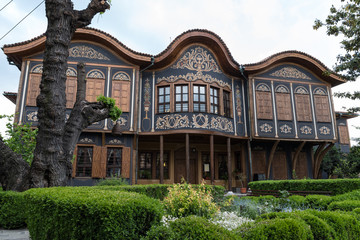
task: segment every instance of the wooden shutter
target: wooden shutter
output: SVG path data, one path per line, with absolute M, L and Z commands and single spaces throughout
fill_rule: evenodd
M 278 120 L 284 120 L 291 121 L 292 119 L 292 112 L 291 103 L 290 94 L 286 93 L 276 93 L 276 105 Z
M 348 145 L 350 144 L 350 140 L 347 126 L 338 126 L 338 130 L 339 140 L 340 144 L 344 144 Z
M 257 115 L 257 118 L 260 119 L 273 119 L 272 104 L 271 92 L 267 92 L 257 91 L 256 94 Z
M 129 147 L 124 147 L 122 150 L 122 163 L 121 174 L 122 178 L 130 178 L 130 171 L 131 153 L 131 148 Z
M 124 112 L 129 112 L 130 106 L 130 82 L 128 81 L 119 81 L 113 80 L 112 85 L 112 98 L 114 98 L 116 102 L 116 105 Z
M 319 95 L 315 95 L 314 98 L 315 107 L 316 113 L 316 117 L 318 122 L 331 122 L 330 111 L 329 105 L 328 98 L 327 96 Z
M 29 81 L 28 81 L 27 100 L 26 105 L 31 106 L 36 106 L 36 99 L 39 94 L 40 94 L 40 90 L 41 74 L 30 74 Z
M 106 173 L 106 154 L 104 159 L 102 152 L 102 151 L 105 147 L 105 155 L 106 153 L 106 147 L 96 146 L 95 145 L 94 149 L 92 167 L 92 177 L 95 178 L 103 178 L 104 176 L 104 170 Z
M 253 174 L 265 174 L 266 164 L 266 156 L 265 151 L 253 151 L 252 154 L 252 166 Z
M 287 171 L 286 152 L 277 152 L 274 154 L 274 158 L 272 163 L 273 173 L 273 179 L 276 180 L 283 180 L 288 179 L 287 172 Z
M 72 165 L 73 169 L 72 170 L 72 177 L 74 178 L 76 175 L 77 158 L 77 145 L 74 150 L 73 156 L 74 155 L 75 155 L 75 159 Z
M 89 78 L 88 80 L 87 78 L 86 89 L 86 100 L 90 102 L 96 102 L 96 98 L 100 95 L 104 95 L 104 91 L 105 81 L 104 79 L 93 79 Z
M 66 108 L 73 108 L 74 104 L 76 100 L 77 82 L 77 78 L 75 77 L 67 77 L 66 84 Z
M 297 120 L 300 121 L 306 121 L 311 122 L 312 120 L 311 108 L 310 101 L 310 96 L 305 94 L 296 94 L 295 97 L 296 108 L 296 112 Z

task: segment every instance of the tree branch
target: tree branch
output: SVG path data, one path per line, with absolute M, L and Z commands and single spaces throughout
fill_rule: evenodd
M 5 144 L 0 137 L 0 183 L 4 190 L 23 191 L 27 190 L 29 187 L 29 172 L 30 166 L 26 161 L 22 159 L 21 155 L 14 152 Z
M 82 28 L 85 27 L 91 23 L 91 21 L 96 14 L 101 12 L 105 12 L 105 10 L 110 9 L 110 6 L 107 0 L 92 0 L 87 7 L 87 8 L 81 11 L 74 11 L 74 15 L 73 24 L 74 29 L 78 28 Z

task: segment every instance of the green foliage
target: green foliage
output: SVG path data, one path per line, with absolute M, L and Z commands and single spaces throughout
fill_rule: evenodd
M 12 229 L 21 228 L 26 226 L 25 219 L 26 221 L 26 204 L 23 193 L 14 192 L 10 191 L 5 192 L 1 191 L 0 194 L 0 227 L 7 229 Z
M 32 129 L 30 124 L 20 125 L 16 123 L 13 123 L 14 117 L 13 115 L 7 116 L 9 115 L 0 115 L 0 119 L 7 118 L 9 122 L 6 125 L 7 130 L 6 131 L 6 136 L 3 140 L 6 145 L 16 153 L 20 154 L 25 161 L 31 164 L 33 158 L 33 154 L 36 145 L 36 141 L 37 129 Z
M 163 203 L 166 210 L 168 214 L 174 217 L 183 217 L 191 215 L 195 215 L 204 217 L 209 218 L 215 214 L 219 209 L 215 203 L 213 202 L 213 198 L 210 191 L 206 189 L 205 184 L 203 183 L 195 189 L 191 184 L 184 182 L 181 184 L 175 184 L 168 189 L 169 192 L 167 197 L 164 198 Z
M 344 152 L 343 154 L 338 147 L 335 146 L 331 149 L 330 149 L 324 157 L 322 162 L 321 163 L 321 168 L 324 172 L 328 174 L 329 178 L 335 174 L 338 174 L 334 172 L 340 167 L 340 163 L 341 159 L 345 158 Z
M 308 209 L 309 208 L 321 210 L 325 210 L 327 209 L 329 204 L 333 201 L 333 198 L 329 196 L 323 195 L 307 195 L 305 198 L 305 207 L 306 205 Z
M 29 230 L 32 238 L 37 240 L 50 239 L 54 240 L 59 239 L 120 239 L 140 239 L 140 237 L 145 235 L 152 225 L 158 225 L 162 217 L 163 211 L 162 205 L 158 200 L 152 199 L 140 194 L 117 191 L 107 191 L 96 188 L 88 187 L 60 187 L 56 188 L 31 189 L 25 192 L 25 198 L 28 203 L 28 216 L 30 216 L 27 221 Z
M 340 6 L 339 8 L 331 7 L 330 13 L 324 22 L 317 19 L 314 25 L 314 29 L 318 29 L 321 27 L 326 27 L 328 35 L 336 36 L 340 35 L 343 39 L 341 42 L 341 47 L 345 50 L 345 54 L 338 55 L 337 59 L 337 63 L 334 68 L 335 72 L 343 75 L 345 79 L 354 81 L 360 74 L 360 70 L 359 66 L 360 60 L 360 44 L 359 46 L 360 38 L 360 14 L 359 16 L 360 8 L 360 2 L 357 0 L 348 0 L 345 4 Z M 340 97 L 344 97 L 352 99 L 360 99 L 360 92 L 356 91 L 352 93 L 348 92 L 338 93 L 334 96 Z M 349 109 L 350 111 L 355 112 L 360 111 L 359 107 Z M 340 1 L 344 3 L 344 0 Z
M 313 239 L 313 236 L 309 226 L 301 219 L 291 218 L 283 218 L 285 219 L 277 218 L 269 219 L 248 224 L 239 228 L 235 232 L 242 235 L 244 239 L 260 240 L 273 239 L 301 240 L 302 239 L 304 240 Z
M 122 113 L 121 109 L 116 106 L 115 103 L 116 105 L 115 99 L 108 97 L 106 97 L 102 95 L 101 95 L 97 97 L 97 101 L 103 103 L 109 110 L 109 115 L 112 120 L 115 121 L 120 117 Z
M 119 177 L 111 177 L 113 178 L 102 179 L 98 181 L 95 185 L 98 186 L 118 186 L 129 185 L 129 183 L 126 179 Z
M 254 181 L 249 183 L 248 185 L 251 189 L 264 190 L 276 190 L 299 191 L 331 191 L 333 195 L 341 194 L 355 190 L 360 188 L 360 179 L 305 179 L 301 180 L 278 180 L 274 181 L 270 180 L 260 181 Z
M 357 208 L 360 208 L 360 201 L 358 200 L 344 200 L 346 201 L 341 201 L 333 202 L 328 206 L 328 210 L 332 210 L 333 211 L 337 210 L 346 211 L 352 211 Z
M 360 223 L 355 217 L 350 214 L 342 213 L 337 211 L 335 212 L 330 211 L 326 211 L 306 210 L 310 213 L 320 218 L 330 225 L 329 226 L 333 228 L 335 232 L 336 236 L 336 239 L 346 240 L 347 239 L 357 239 L 360 235 Z
M 333 199 L 333 201 L 337 201 L 352 200 L 360 200 L 360 190 L 356 190 L 343 194 L 335 196 L 331 199 Z
M 204 218 L 196 216 L 189 216 L 187 217 L 181 218 L 174 221 L 169 224 L 171 226 L 157 226 L 151 229 L 145 239 L 150 240 L 156 239 L 163 240 L 178 240 L 182 239 L 195 240 L 233 240 L 242 239 L 236 235 L 222 227 L 212 223 L 208 221 Z

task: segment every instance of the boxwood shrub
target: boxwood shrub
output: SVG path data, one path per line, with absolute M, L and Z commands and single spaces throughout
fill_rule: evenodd
M 357 208 L 360 208 L 360 201 L 358 200 L 347 200 L 343 201 L 339 201 L 333 202 L 329 205 L 328 210 L 332 210 L 333 211 L 337 210 L 346 211 L 352 211 Z
M 346 193 L 355 190 L 360 189 L 360 179 L 305 179 L 303 180 L 280 180 L 272 181 L 274 180 L 256 181 L 251 182 L 247 185 L 252 189 L 263 190 L 276 190 L 299 191 L 331 191 L 335 195 Z
M 130 193 L 119 191 L 106 191 L 94 188 L 70 187 L 57 187 L 59 188 L 33 189 L 25 192 L 25 198 L 28 203 L 28 211 L 29 217 L 27 221 L 30 234 L 32 239 L 42 240 L 49 239 L 55 240 L 62 239 L 133 239 L 138 239 L 148 231 L 152 225 L 159 224 L 162 217 L 163 211 L 162 207 L 159 201 L 136 193 Z
M 121 191 L 134 192 L 146 195 L 146 196 L 157 199 L 162 200 L 168 195 L 168 188 L 172 186 L 171 184 L 151 184 L 147 185 L 140 185 L 122 186 L 116 185 L 118 186 L 96 186 L 92 188 L 99 188 L 105 190 Z M 215 202 L 218 202 L 222 200 L 224 196 L 225 190 L 226 189 L 222 186 L 212 185 L 205 185 L 205 188 L 211 193 L 213 198 Z M 197 188 L 201 185 L 191 185 L 195 188 Z
M 161 226 L 163 225 L 153 227 L 148 233 L 145 239 L 148 240 L 178 240 L 182 239 L 201 240 L 240 240 L 241 237 L 222 227 L 218 225 L 212 223 L 201 217 L 195 216 L 187 216 L 189 217 L 180 218 L 172 222 L 170 222 L 169 226 Z
M 26 206 L 23 193 L 14 192 L 10 191 L 0 191 L 0 227 L 7 229 L 12 229 L 21 228 L 26 226 L 25 219 L 26 221 Z

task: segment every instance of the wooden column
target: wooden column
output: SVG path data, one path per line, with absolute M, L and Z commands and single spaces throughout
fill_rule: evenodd
M 214 166 L 214 135 L 210 135 L 210 166 L 211 182 L 212 186 L 214 183 L 214 169 L 215 171 Z
M 300 153 L 304 146 L 306 142 L 304 140 L 297 148 L 293 157 L 292 164 L 292 178 L 294 177 L 293 174 L 296 170 L 296 167 L 299 155 L 300 155 Z
M 231 151 L 230 138 L 227 138 L 227 159 L 228 157 L 227 161 L 228 175 L 228 190 L 231 191 L 232 191 L 232 175 L 231 158 Z
M 160 165 L 159 163 L 160 167 L 160 184 L 163 184 L 164 182 L 164 161 L 163 157 L 164 153 L 163 140 L 163 135 L 160 135 Z
M 190 176 L 190 152 L 189 139 L 189 135 L 190 134 L 186 133 L 186 148 L 185 146 L 186 150 L 186 180 L 189 184 Z
M 273 161 L 274 155 L 277 147 L 280 141 L 278 140 L 276 141 L 275 141 L 272 147 L 270 154 L 268 163 L 267 168 L 266 175 L 266 179 L 269 179 L 270 175 L 271 166 Z

